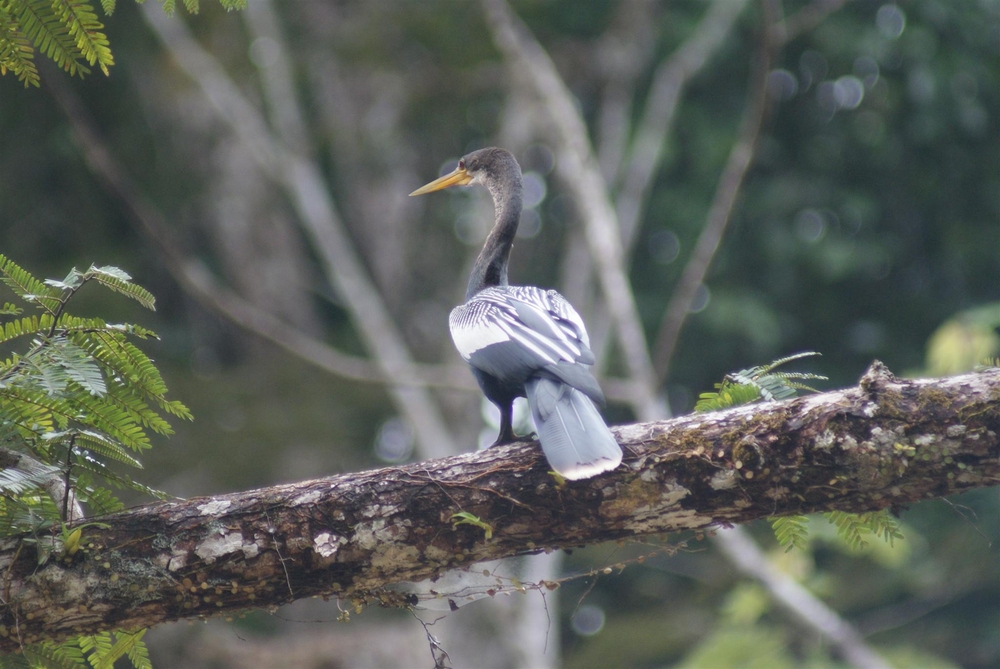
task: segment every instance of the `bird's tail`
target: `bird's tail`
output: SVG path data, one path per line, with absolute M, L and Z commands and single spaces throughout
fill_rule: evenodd
M 591 400 L 580 391 L 560 381 L 536 376 L 525 383 L 526 394 L 544 454 L 553 470 L 569 480 L 589 478 L 617 467 L 622 459 L 622 451 Z

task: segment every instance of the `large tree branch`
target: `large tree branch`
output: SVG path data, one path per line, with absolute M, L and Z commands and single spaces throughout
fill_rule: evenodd
M 215 497 L 153 504 L 100 519 L 107 527 L 86 527 L 80 551 L 37 564 L 36 547 L 13 538 L 0 545 L 0 573 L 4 574 L 0 620 L 0 651 L 35 641 L 111 627 L 130 628 L 236 610 L 275 605 L 314 595 L 397 605 L 412 603 L 412 597 L 383 589 L 388 584 L 431 577 L 447 569 L 508 556 L 674 531 L 742 523 L 764 517 L 835 509 L 853 512 L 904 508 L 907 504 L 1000 483 L 1000 369 L 945 379 L 902 381 L 876 362 L 857 388 L 721 412 L 618 427 L 615 432 L 626 453 L 624 466 L 591 480 L 567 483 L 552 478 L 535 443 L 523 443 L 442 459 Z M 452 524 L 452 513 L 471 512 L 491 528 Z

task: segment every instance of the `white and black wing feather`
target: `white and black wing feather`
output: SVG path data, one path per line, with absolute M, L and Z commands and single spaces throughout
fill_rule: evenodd
M 453 310 L 449 322 L 452 337 L 459 352 L 470 365 L 499 379 L 524 382 L 532 373 L 542 370 L 593 397 L 596 401 L 603 402 L 603 396 L 587 369 L 595 360 L 582 319 L 569 303 L 555 291 L 547 291 L 532 287 L 505 286 L 485 289 L 467 303 Z

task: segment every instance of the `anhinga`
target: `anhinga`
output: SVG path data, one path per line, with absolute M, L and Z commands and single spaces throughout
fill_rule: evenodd
M 573 307 L 558 292 L 530 286 L 509 286 L 507 272 L 509 259 L 522 208 L 522 179 L 520 167 L 511 153 L 499 148 L 485 148 L 464 156 L 454 171 L 412 192 L 411 197 L 458 185 L 484 184 L 494 199 L 496 223 L 475 263 L 468 285 L 465 303 L 451 311 L 448 325 L 457 350 L 468 363 L 486 397 L 500 409 L 500 433 L 494 445 L 517 440 L 512 427 L 512 404 L 516 397 L 527 397 L 544 454 L 554 470 L 569 480 L 588 478 L 619 466 L 623 453 L 593 403 L 605 404 L 602 391 L 588 368 L 596 362 L 583 321 Z

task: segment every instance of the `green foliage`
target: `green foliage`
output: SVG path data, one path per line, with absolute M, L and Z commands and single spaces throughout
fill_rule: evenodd
M 106 76 L 114 62 L 109 41 L 92 5 L 83 0 L 0 0 L 0 75 L 11 72 L 26 86 L 40 86 L 40 77 L 33 61 L 35 47 L 69 74 L 83 76 L 90 73 L 90 66 L 98 66 Z M 246 8 L 246 0 L 220 0 L 220 4 L 228 11 Z M 101 0 L 102 11 L 108 16 L 112 15 L 116 7 L 116 0 Z M 194 14 L 199 11 L 199 0 L 184 0 L 183 4 L 188 11 Z M 176 0 L 162 0 L 163 9 L 170 16 L 176 8 Z
M 766 401 L 783 399 L 796 395 L 799 390 L 816 391 L 800 381 L 825 379 L 825 377 L 809 373 L 793 372 L 774 372 L 776 368 L 790 361 L 819 354 L 815 352 L 803 352 L 776 360 L 767 365 L 755 367 L 726 376 L 722 383 L 715 385 L 717 392 L 703 393 L 695 407 L 695 411 L 709 411 L 725 409 L 762 400 Z M 836 526 L 840 535 L 852 550 L 862 550 L 869 545 L 865 538 L 871 535 L 881 537 L 891 545 L 898 539 L 902 539 L 899 523 L 887 510 L 878 512 L 851 514 L 837 511 L 824 514 L 827 519 Z M 770 519 L 778 543 L 788 551 L 794 548 L 803 549 L 807 546 L 807 517 L 798 515 Z
M 14 296 L 39 313 L 23 315 L 25 309 L 6 301 L 0 313 L 0 345 L 25 347 L 0 363 L 0 452 L 7 466 L 0 470 L 0 538 L 19 534 L 24 545 L 35 547 L 40 565 L 55 555 L 71 559 L 87 526 L 70 514 L 71 497 L 96 514 L 113 513 L 124 506 L 111 489 L 128 489 L 160 498 L 165 496 L 119 471 L 122 466 L 142 468 L 135 454 L 152 447 L 148 432 L 164 435 L 173 433 L 163 414 L 190 419 L 190 412 L 182 403 L 167 399 L 164 381 L 148 356 L 128 339 L 157 337 L 152 331 L 132 324 L 112 324 L 98 318 L 74 316 L 65 310 L 80 288 L 91 282 L 132 299 L 148 309 L 155 308 L 155 298 L 118 268 L 93 266 L 83 273 L 74 269 L 62 280 L 40 281 L 0 253 L 0 278 Z M 139 669 L 151 666 L 140 632 L 117 631 L 78 637 L 59 644 L 45 643 L 25 648 L 22 656 L 1 658 L 5 666 L 109 668 L 123 656 Z
M 794 548 L 801 549 L 806 548 L 808 532 L 806 527 L 809 517 L 798 515 L 770 519 L 775 536 L 780 546 L 784 547 L 787 552 Z
M 902 540 L 904 538 L 900 530 L 900 522 L 887 510 L 857 514 L 852 514 L 838 511 L 828 512 L 823 514 L 829 521 L 837 527 L 838 533 L 851 549 L 856 551 L 868 548 L 867 536 L 872 535 L 883 538 L 892 547 L 896 539 Z
M 972 370 L 984 360 L 988 361 L 1000 353 L 1000 303 L 995 302 L 974 308 L 965 310 L 953 315 L 936 329 L 927 342 L 925 372 L 932 376 L 958 374 Z
M 820 355 L 816 352 L 802 352 L 773 361 L 767 365 L 754 367 L 727 375 L 721 383 L 715 384 L 716 392 L 702 393 L 695 407 L 695 411 L 701 412 L 719 410 L 751 403 L 759 400 L 770 401 L 784 399 L 795 396 L 800 389 L 814 392 L 816 390 L 800 382 L 804 380 L 827 380 L 824 376 L 800 372 L 774 372 L 776 368 L 796 359 Z
M 462 511 L 456 513 L 451 516 L 451 521 L 453 525 L 453 529 L 462 524 L 470 524 L 483 530 L 485 535 L 485 539 L 491 539 L 493 535 L 493 527 L 488 523 L 468 512 Z

